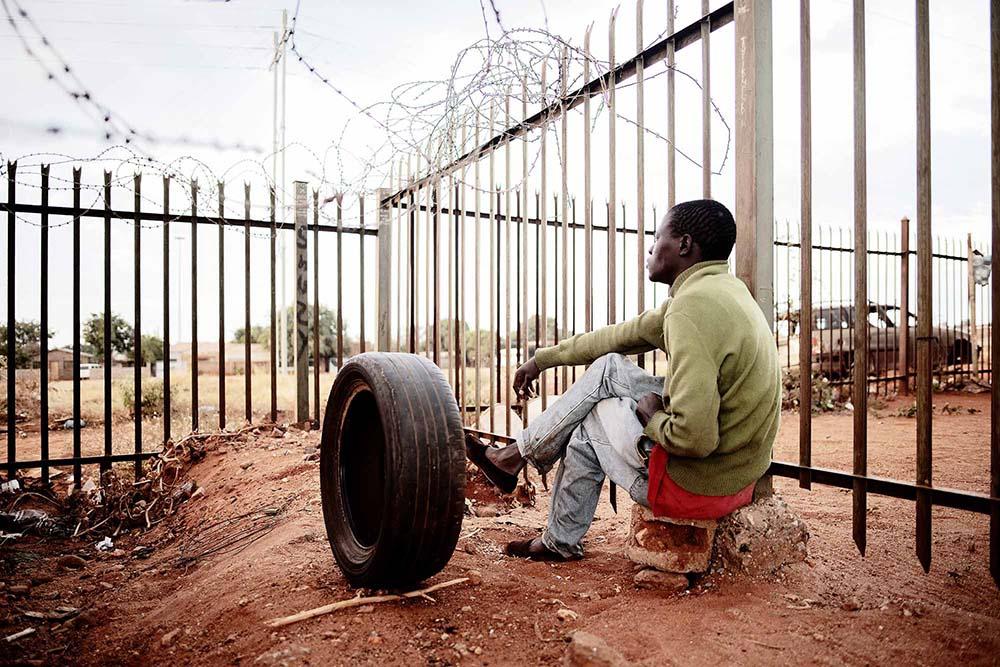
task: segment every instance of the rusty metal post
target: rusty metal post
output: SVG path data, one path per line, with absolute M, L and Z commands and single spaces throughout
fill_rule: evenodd
M 308 271 L 307 184 L 302 181 L 294 181 L 294 227 L 296 254 L 295 263 L 295 357 L 296 379 L 296 422 L 303 423 L 309 421 L 309 375 L 308 368 L 309 344 Z
M 916 481 L 919 486 L 930 487 L 932 483 L 932 401 L 931 370 L 934 341 L 932 337 L 933 303 L 932 283 L 933 279 L 931 236 L 931 155 L 929 45 L 929 13 L 928 0 L 916 0 L 916 70 L 917 210 L 918 291 L 917 349 L 917 467 Z M 931 495 L 929 491 L 918 489 L 916 496 L 916 550 L 918 558 L 925 571 L 929 569 L 931 558 Z
M 702 67 L 702 176 L 703 198 L 711 198 L 711 103 L 710 70 L 710 43 L 711 25 L 709 15 L 709 0 L 702 0 L 701 7 L 703 18 L 701 24 Z
M 378 333 L 377 350 L 382 351 L 392 351 L 392 287 L 394 278 L 392 269 L 393 235 L 390 205 L 381 203 L 385 197 L 390 194 L 387 189 L 381 188 L 375 193 L 379 203 L 378 216 L 378 234 L 377 238 L 378 250 L 378 282 L 377 289 Z
M 225 198 L 224 183 L 220 181 L 217 188 L 218 192 L 218 256 L 219 298 L 218 335 L 219 344 L 218 359 L 219 405 L 218 409 L 219 429 L 224 431 L 226 424 L 226 402 L 225 339 L 225 254 L 224 235 L 226 223 L 224 205 Z
M 990 57 L 991 177 L 991 252 L 993 257 L 1000 257 L 1000 1 L 990 0 Z M 990 451 L 991 473 L 990 494 L 994 499 L 1000 497 L 1000 379 L 1000 355 L 995 355 L 1000 348 L 1000 329 L 994 321 L 991 325 L 990 344 L 991 388 L 991 408 Z M 990 571 L 996 584 L 1000 586 L 1000 502 L 993 500 L 991 504 L 990 523 Z M 1000 281 L 993 278 L 991 289 L 991 321 L 1000 310 Z
M 810 0 L 800 0 L 800 99 L 801 137 L 800 146 L 801 182 L 800 267 L 799 352 L 799 462 L 805 469 L 811 465 L 812 419 L 812 273 L 812 141 L 811 106 L 811 41 Z M 811 475 L 809 470 L 802 470 L 799 481 L 801 488 L 811 489 Z M 789 311 L 789 326 L 791 320 Z
M 592 200 L 591 163 L 591 116 L 590 95 L 584 100 L 583 123 L 583 163 L 584 185 L 584 255 L 583 259 L 584 271 L 584 325 L 587 332 L 591 331 L 593 327 L 593 269 L 592 265 L 593 255 L 593 223 Z M 586 30 L 583 43 L 584 70 L 583 75 L 584 81 L 589 81 L 590 75 L 590 39 L 593 23 Z
M 902 395 L 910 395 L 910 351 L 911 347 L 909 322 L 910 302 L 910 220 L 906 217 L 902 217 L 900 236 L 901 241 L 900 258 L 900 303 L 902 326 L 898 326 L 898 374 L 902 379 Z
M 736 49 L 735 205 L 735 216 L 737 224 L 736 275 L 744 281 L 760 307 L 769 325 L 774 326 L 773 287 L 773 130 L 771 0 L 736 0 L 734 9 L 736 42 L 741 47 Z M 771 477 L 766 476 L 758 482 L 754 497 L 770 495 L 773 491 Z
M 967 290 L 969 317 L 969 326 L 972 358 L 970 371 L 972 379 L 976 382 L 980 381 L 979 336 L 977 324 L 978 320 L 976 291 L 976 287 L 973 268 L 974 257 L 972 236 L 970 232 L 967 236 Z
M 636 241 L 637 257 L 636 272 L 637 315 L 645 309 L 645 213 L 645 181 L 644 142 L 645 136 L 644 113 L 644 61 L 641 55 L 637 58 L 636 69 L 636 125 L 637 129 L 636 142 L 636 205 L 637 225 Z M 643 0 L 637 0 L 636 11 L 636 51 L 641 54 L 643 47 Z M 645 368 L 646 356 L 643 352 L 636 356 L 639 368 Z M 702 40 L 707 39 L 703 29 Z M 703 1 L 707 10 L 707 0 Z
M 611 74 L 608 84 L 608 97 L 607 101 L 608 115 L 609 149 L 608 161 L 609 175 L 609 186 L 607 206 L 607 242 L 609 267 L 608 274 L 608 324 L 613 324 L 617 320 L 616 247 L 616 127 L 617 113 L 615 103 L 616 78 Z M 609 71 L 613 72 L 615 68 L 615 27 L 617 12 L 617 8 L 612 12 L 609 24 Z
M 861 478 L 867 474 L 867 378 L 869 349 L 867 250 L 866 98 L 865 53 L 865 0 L 854 0 L 853 11 L 854 144 L 854 327 L 853 358 L 854 362 L 852 398 L 853 406 L 853 473 Z M 866 548 L 866 480 L 856 478 L 853 487 L 853 538 L 863 556 Z

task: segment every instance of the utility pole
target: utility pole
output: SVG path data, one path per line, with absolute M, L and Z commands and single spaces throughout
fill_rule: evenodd
M 286 59 L 286 48 L 288 36 L 287 27 L 287 10 L 282 11 L 282 29 L 280 35 L 276 32 L 273 34 L 274 50 L 271 66 L 274 72 L 273 98 L 272 145 L 272 182 L 279 200 L 277 215 L 278 227 L 282 227 L 285 220 L 285 148 L 286 144 L 285 131 L 286 89 L 287 76 Z M 277 341 L 271 343 L 277 345 L 277 369 L 285 369 L 287 365 L 287 324 L 286 320 L 287 268 L 286 260 L 287 254 L 284 235 L 278 237 L 278 253 L 280 257 L 280 272 L 279 327 Z M 278 101 L 279 77 L 278 66 L 279 60 L 281 65 L 281 119 L 280 128 L 281 162 L 280 178 L 278 171 L 278 139 L 279 135 L 278 112 Z

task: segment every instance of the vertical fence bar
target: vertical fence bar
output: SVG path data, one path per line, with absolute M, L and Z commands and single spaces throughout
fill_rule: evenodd
M 219 181 L 218 186 L 219 212 L 218 229 L 218 254 L 219 260 L 218 264 L 219 284 L 219 320 L 218 325 L 219 355 L 218 359 L 219 369 L 219 430 L 225 430 L 226 424 L 226 390 L 225 381 L 226 377 L 225 356 L 225 319 L 224 315 L 225 299 L 225 253 L 224 236 L 226 221 L 224 205 L 224 183 Z
M 190 183 L 191 197 L 191 213 L 192 217 L 191 228 L 192 241 L 191 258 L 191 306 L 192 310 L 191 317 L 192 328 L 191 349 L 191 362 L 192 424 L 191 431 L 198 432 L 200 409 L 199 410 L 198 342 L 197 261 L 198 256 L 197 247 L 198 234 L 197 213 L 198 183 L 193 178 Z M 276 340 L 273 330 L 271 340 L 273 347 Z M 272 274 L 272 290 L 274 283 L 274 278 Z
M 78 460 L 81 456 L 81 346 L 81 323 L 80 319 L 81 299 L 81 231 L 80 224 L 81 168 L 73 168 L 73 255 L 73 332 L 72 336 L 73 346 L 73 457 L 78 461 L 74 461 L 73 480 L 74 488 L 79 489 L 81 485 L 82 471 Z M 138 338 L 139 331 L 137 326 L 135 334 Z M 9 369 L 15 369 L 12 362 Z M 13 406 L 15 402 L 11 401 L 8 405 Z M 135 396 L 137 402 L 140 394 Z
M 169 288 L 170 274 L 169 268 L 170 258 L 170 224 L 169 203 L 170 177 L 166 175 L 163 179 L 163 260 L 163 350 L 164 354 L 163 367 L 163 443 L 166 444 L 171 439 L 171 369 L 170 301 L 170 292 Z
M 475 413 L 478 427 L 478 416 L 481 404 L 481 390 L 480 373 L 481 365 L 480 320 L 481 259 L 481 228 L 480 216 L 481 206 L 480 189 L 481 185 L 480 172 L 480 159 L 477 155 L 474 164 L 474 216 L 473 220 L 474 230 L 474 285 L 473 334 L 475 338 L 475 352 L 474 373 Z M 477 113 L 475 123 L 473 135 L 473 144 L 477 149 L 480 145 L 479 118 Z
M 414 193 L 411 188 L 408 193 L 408 207 L 409 227 L 407 235 L 408 245 L 407 290 L 408 322 L 408 351 L 411 355 L 416 353 L 417 337 L 415 303 L 414 293 L 415 287 L 416 239 L 416 201 Z M 338 339 L 338 365 L 342 356 L 342 341 Z M 340 296 L 338 279 L 338 331 L 339 329 L 339 321 Z M 340 227 L 340 209 L 338 204 L 338 235 Z M 338 260 L 338 273 L 339 269 L 339 258 Z
M 590 332 L 593 327 L 593 274 L 592 265 L 593 251 L 592 247 L 593 239 L 591 158 L 591 96 L 585 96 L 583 116 L 583 161 L 584 195 L 584 319 L 585 331 Z M 583 81 L 590 81 L 590 39 L 593 23 L 586 30 L 583 43 Z
M 359 226 L 359 249 L 360 253 L 359 262 L 359 271 L 360 283 L 359 287 L 360 309 L 360 323 L 359 327 L 360 337 L 359 351 L 363 354 L 366 350 L 365 321 L 365 244 L 365 203 L 363 195 L 359 195 L 359 211 L 360 215 Z
M 667 144 L 667 209 L 672 208 L 676 202 L 675 127 L 675 45 L 672 39 L 667 46 L 666 62 L 667 72 L 667 126 L 666 130 Z M 667 0 L 667 19 L 666 28 L 667 34 L 673 35 L 675 28 L 675 0 Z
M 607 321 L 610 325 L 616 321 L 617 315 L 616 298 L 617 294 L 616 275 L 616 199 L 616 126 L 617 113 L 615 103 L 616 77 L 610 76 L 609 81 L 607 106 L 608 113 L 609 152 L 608 157 L 609 178 L 607 212 L 608 280 L 608 307 Z M 609 71 L 615 71 L 615 27 L 617 12 L 617 8 L 612 12 L 609 24 Z
M 644 256 L 645 234 L 645 174 L 644 151 L 645 128 L 644 123 L 644 59 L 639 54 L 636 65 L 636 125 L 637 129 L 636 142 L 636 188 L 636 219 L 637 281 L 636 287 L 637 301 L 636 315 L 645 310 L 645 265 Z M 643 0 L 637 0 L 636 11 L 636 49 L 638 54 L 642 53 L 643 45 Z M 637 356 L 637 361 L 640 368 L 645 368 L 646 355 L 642 353 Z M 707 0 L 703 0 L 703 3 L 707 6 Z M 701 37 L 705 40 L 705 34 Z
M 320 342 L 319 262 L 319 191 L 313 189 L 313 333 L 313 427 L 318 429 L 320 425 L 320 359 L 321 355 Z M 379 348 L 386 351 L 391 349 L 389 343 L 391 335 L 391 321 L 386 318 L 385 323 L 386 330 L 384 335 L 385 345 Z M 380 287 L 382 279 L 386 281 L 386 289 L 391 295 L 391 285 L 387 266 L 380 277 Z M 384 210 L 385 226 L 389 230 L 388 217 L 388 210 Z M 390 250 L 387 254 L 387 261 L 391 261 L 391 245 L 389 245 Z M 383 219 L 383 213 L 380 209 L 380 227 Z M 248 353 L 248 369 L 249 367 L 249 351 Z M 381 202 L 381 195 L 377 200 Z M 388 300 L 385 307 L 388 309 Z
M 505 350 L 504 364 L 505 368 L 505 434 L 510 435 L 512 428 L 512 417 L 513 399 L 511 365 L 511 340 L 512 328 L 511 308 L 512 302 L 511 295 L 512 291 L 511 276 L 512 239 L 511 230 L 511 164 L 512 142 L 508 142 L 505 147 L 504 154 L 504 200 L 505 234 L 505 320 L 504 328 Z M 505 127 L 510 127 L 510 86 L 505 90 L 504 101 Z
M 103 384 L 104 402 L 104 456 L 109 457 L 113 454 L 112 380 L 111 374 L 112 362 L 111 320 L 112 316 L 111 303 L 111 173 L 105 170 L 103 179 L 104 191 L 104 286 L 103 293 L 104 297 L 103 346 L 104 380 Z M 110 469 L 110 460 L 101 469 L 102 475 Z
M 967 294 L 969 317 L 969 337 L 971 349 L 970 368 L 970 377 L 975 382 L 980 382 L 978 347 L 979 349 L 978 321 L 977 302 L 973 266 L 974 258 L 972 234 L 967 233 Z
M 490 262 L 489 282 L 490 288 L 490 349 L 488 366 L 490 370 L 489 395 L 489 417 L 490 431 L 496 433 L 495 406 L 499 391 L 500 374 L 499 359 L 499 341 L 497 334 L 499 314 L 500 287 L 498 278 L 500 241 L 499 237 L 500 229 L 497 218 L 499 206 L 499 195 L 493 193 L 496 186 L 495 165 L 495 151 L 491 146 L 489 154 L 489 221 L 488 230 L 490 238 L 489 246 Z M 489 119 L 488 136 L 495 136 L 495 124 L 496 104 L 491 102 Z
M 429 297 L 432 301 L 432 323 L 431 330 L 433 338 L 433 362 L 440 366 L 441 339 L 440 322 L 441 317 L 440 292 L 441 212 L 441 179 L 439 173 L 439 159 L 436 159 L 434 168 L 437 175 L 432 188 L 432 204 L 434 208 L 432 236 L 433 246 L 433 295 Z
M 344 348 L 343 307 L 343 262 L 342 207 L 343 195 L 337 192 L 336 199 L 336 227 L 337 249 L 336 259 L 337 273 L 337 364 L 338 375 L 343 366 Z M 411 199 L 411 216 L 415 213 Z
M 991 182 L 991 257 L 1000 257 L 1000 0 L 990 0 L 990 50 Z M 990 495 L 994 498 L 1000 497 L 1000 380 L 1000 358 L 995 357 L 993 353 L 1000 348 L 1000 327 L 993 321 L 1000 308 L 1000 281 L 994 278 L 991 286 L 990 339 L 991 401 L 991 431 L 990 448 L 991 474 Z M 1000 503 L 993 501 L 991 505 L 990 530 L 990 571 L 995 582 L 1000 586 Z
M 141 306 L 141 174 L 135 174 L 134 179 L 134 335 L 133 341 L 134 349 L 133 355 L 134 385 L 134 451 L 137 456 L 142 452 L 142 370 L 144 363 L 142 347 Z M 141 460 L 137 457 L 134 463 L 136 482 L 141 478 L 142 467 Z
M 562 304 L 560 323 L 565 332 L 569 322 L 570 295 L 569 286 L 569 214 L 568 171 L 568 120 L 565 102 L 567 94 L 568 68 L 569 64 L 567 47 L 563 46 L 560 71 L 561 159 L 561 184 L 562 218 L 561 236 L 562 250 L 562 270 L 561 274 L 562 286 L 561 298 Z M 562 392 L 567 391 L 569 384 L 568 367 L 562 366 Z M 555 331 L 555 343 L 559 342 L 561 337 L 558 325 Z
M 902 326 L 898 327 L 898 341 L 899 369 L 897 373 L 902 378 L 902 395 L 910 395 L 910 349 L 911 345 L 910 340 L 909 314 L 910 310 L 910 220 L 904 216 L 901 220 L 900 239 L 900 305 Z
M 7 201 L 9 205 L 7 219 L 7 338 L 6 344 L 7 358 L 7 446 L 8 480 L 13 480 L 16 475 L 16 410 L 11 407 L 16 405 L 16 370 L 15 353 L 16 337 L 15 298 L 16 276 L 15 266 L 16 230 L 16 216 L 14 212 L 16 201 L 16 163 L 7 162 L 8 186 Z
M 276 202 L 275 189 L 272 185 L 270 189 L 270 245 L 269 250 L 270 258 L 270 336 L 269 340 L 270 364 L 270 420 L 272 424 L 277 422 L 277 312 L 276 289 L 276 241 L 277 237 L 276 218 Z
M 397 314 L 396 323 L 396 341 L 395 350 L 400 353 L 403 349 L 402 342 L 403 302 L 402 298 L 403 292 L 403 265 L 405 229 L 403 224 L 402 201 L 400 200 L 396 205 L 396 226 L 397 230 L 396 239 L 396 306 L 395 310 Z M 399 192 L 403 187 L 402 167 L 402 159 L 400 159 L 397 172 L 397 179 L 394 191 Z
M 710 37 L 711 31 L 709 15 L 709 0 L 702 0 L 701 42 L 702 50 L 702 122 L 703 126 L 702 141 L 702 169 L 703 195 L 706 199 L 711 197 L 711 114 L 710 59 Z
M 864 0 L 854 0 L 853 11 L 854 139 L 854 334 L 853 352 L 854 362 L 853 385 L 853 470 L 855 475 L 867 475 L 867 370 L 868 366 L 867 269 L 867 205 L 866 172 L 865 37 Z M 861 554 L 865 554 L 866 540 L 866 486 L 864 480 L 855 479 L 853 486 L 853 536 Z
M 543 120 L 540 130 L 540 178 L 541 192 L 536 194 L 536 209 L 538 220 L 536 231 L 539 237 L 536 247 L 536 256 L 540 254 L 540 271 L 536 284 L 537 288 L 536 293 L 536 306 L 536 350 L 547 345 L 548 295 L 548 256 L 547 159 L 547 137 L 549 129 L 548 114 Z M 541 109 L 547 108 L 547 60 L 543 60 L 541 72 Z M 548 383 L 544 373 L 540 377 L 542 410 L 547 409 Z
M 47 463 L 49 459 L 48 407 L 48 294 L 49 288 L 48 281 L 49 221 L 48 217 L 49 195 L 49 165 L 41 165 L 41 236 L 39 281 L 40 285 L 40 325 L 39 354 L 40 428 L 41 482 L 47 487 L 49 483 L 49 469 Z M 13 404 L 8 403 L 8 411 L 13 411 Z
M 528 278 L 527 274 L 528 258 L 528 245 L 527 241 L 528 231 L 528 142 L 526 134 L 522 141 L 522 156 L 521 197 L 518 201 L 523 200 L 519 213 L 521 220 L 521 265 L 518 271 L 519 278 L 521 282 L 521 335 L 519 343 L 524 361 L 528 360 L 527 350 L 528 346 Z M 526 78 L 522 75 L 522 121 L 527 118 L 527 110 L 528 98 Z M 527 427 L 528 419 L 528 401 L 526 397 L 522 403 L 522 424 Z M 520 275 L 523 268 L 524 276 Z
M 250 184 L 245 182 L 244 187 L 244 387 L 245 419 L 248 424 L 253 421 L 252 398 L 252 371 L 251 338 L 251 236 L 250 219 L 251 213 Z
M 458 230 L 455 237 L 458 242 L 458 254 L 455 260 L 458 271 L 458 278 L 455 282 L 455 297 L 457 305 L 455 311 L 458 315 L 455 330 L 455 348 L 458 352 L 458 406 L 464 420 L 465 414 L 465 407 L 468 403 L 465 388 L 468 373 L 465 363 L 465 330 L 466 326 L 465 311 L 465 279 L 466 275 L 465 264 L 465 237 L 467 222 L 465 214 L 469 210 L 466 206 L 466 193 L 469 188 L 466 180 L 469 171 L 467 166 L 463 164 L 459 191 L 460 195 L 459 200 Z M 461 136 L 462 146 L 460 153 L 464 153 L 468 134 L 469 119 L 467 114 L 462 120 Z
M 931 143 L 930 118 L 929 33 L 929 15 L 928 0 L 916 0 L 916 89 L 917 163 L 918 291 L 917 352 L 917 469 L 916 483 L 929 488 L 932 482 L 932 401 L 931 384 L 933 299 L 932 295 L 931 216 Z M 916 499 L 916 550 L 918 558 L 925 571 L 929 569 L 931 558 L 931 495 L 927 490 L 918 489 Z
M 812 151 L 811 96 L 811 45 L 810 0 L 800 0 L 800 156 L 801 180 L 800 209 L 801 218 L 800 235 L 799 373 L 799 464 L 805 468 L 800 475 L 800 488 L 811 489 L 811 474 L 808 469 L 811 465 L 812 419 L 812 261 Z

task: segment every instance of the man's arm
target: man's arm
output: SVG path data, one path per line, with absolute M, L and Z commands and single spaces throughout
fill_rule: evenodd
M 648 352 L 661 347 L 663 339 L 663 324 L 667 300 L 657 308 L 648 310 L 628 321 L 604 327 L 595 331 L 576 335 L 565 339 L 557 345 L 537 350 L 534 359 L 540 371 L 555 366 L 588 364 L 608 353 L 633 354 Z
M 670 371 L 664 407 L 650 416 L 643 433 L 662 446 L 671 454 L 698 458 L 706 457 L 716 449 L 719 441 L 718 420 L 721 399 L 718 389 L 719 365 L 706 344 L 706 333 L 699 331 L 693 320 L 684 313 L 674 312 L 669 315 L 666 326 L 669 355 L 668 367 Z

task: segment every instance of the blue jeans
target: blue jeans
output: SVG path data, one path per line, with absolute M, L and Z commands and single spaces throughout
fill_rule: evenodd
M 666 378 L 653 376 L 619 354 L 613 353 L 598 358 L 565 393 L 527 427 L 518 438 L 517 445 L 524 459 L 542 473 L 548 472 L 561 457 L 562 462 L 556 474 L 548 523 L 542 539 L 546 547 L 566 557 L 582 556 L 581 540 L 591 525 L 605 477 L 627 491 L 635 502 L 647 505 L 648 475 L 646 459 L 653 444 L 643 434 L 643 427 L 635 412 L 639 399 L 650 393 L 662 394 Z

